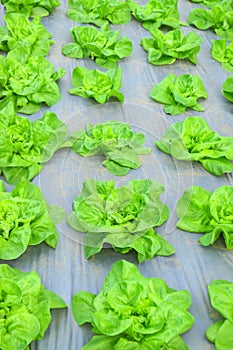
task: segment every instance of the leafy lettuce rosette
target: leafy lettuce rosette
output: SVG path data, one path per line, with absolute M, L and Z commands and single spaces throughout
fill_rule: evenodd
M 0 322 L 0 346 L 1 350 L 29 350 L 31 342 L 44 338 L 45 332 L 49 326 L 52 320 L 51 309 L 56 308 L 66 308 L 67 306 L 63 299 L 55 293 L 46 289 L 40 281 L 40 277 L 35 271 L 27 272 L 23 272 L 6 264 L 0 264 L 0 294 L 1 298 L 0 307 L 0 313 L 1 317 Z
M 147 1 L 145 5 L 138 5 L 135 1 L 131 0 L 125 0 L 130 6 L 132 13 L 136 20 L 142 23 L 143 27 L 148 30 L 154 28 L 159 28 L 162 26 L 172 27 L 170 28 L 176 29 L 180 27 L 179 21 L 178 0 L 151 0 Z
M 184 35 L 180 29 L 171 30 L 164 34 L 163 32 L 156 28 L 152 28 L 149 33 L 153 36 L 150 38 L 144 38 L 141 40 L 141 44 L 144 49 L 148 54 L 147 58 L 148 62 L 152 64 L 157 66 L 170 64 L 174 63 L 178 59 L 188 59 L 191 63 L 196 64 L 197 56 L 200 50 L 202 39 L 199 35 L 194 32 L 190 32 Z
M 66 56 L 72 58 L 86 58 L 88 57 L 94 61 L 99 66 L 107 69 L 111 69 L 116 68 L 116 64 L 124 58 L 130 56 L 133 49 L 133 45 L 131 41 L 128 37 L 124 36 L 119 38 L 120 30 L 112 31 L 114 30 L 109 30 L 109 24 L 105 24 L 99 29 L 89 26 L 78 26 L 71 28 L 70 33 L 74 43 L 69 43 L 63 46 L 62 53 Z
M 201 30 L 211 29 L 219 36 L 223 39 L 225 39 L 229 41 L 233 41 L 233 13 L 232 2 L 228 0 L 224 0 L 222 1 L 218 1 L 215 5 L 211 6 L 211 9 L 194 8 L 189 14 L 188 19 L 188 24 L 192 25 Z
M 61 98 L 59 87 L 56 81 L 63 76 L 64 76 L 65 72 L 64 68 L 61 68 L 55 72 L 53 64 L 44 57 L 38 56 L 30 56 L 30 47 L 21 47 L 10 51 L 6 57 L 0 55 L 0 100 L 13 101 L 16 111 L 25 114 L 33 114 L 41 108 L 42 103 L 44 103 L 48 106 L 51 106 L 57 103 Z
M 186 117 L 186 119 L 180 122 L 176 122 L 169 127 L 159 141 L 155 142 L 156 146 L 162 151 L 180 160 L 197 161 L 201 163 L 205 170 L 217 176 L 223 175 L 225 173 L 232 172 L 233 168 L 232 159 L 233 161 L 233 137 L 220 136 L 217 132 L 213 131 L 208 124 L 203 118 L 195 116 L 190 117 Z
M 25 117 L 21 117 L 15 114 L 8 114 L 8 118 L 4 113 L 0 112 L 0 172 L 5 178 L 9 184 L 17 184 L 24 178 L 30 180 L 36 176 L 42 169 L 44 163 L 48 161 L 59 148 L 61 148 L 67 136 L 67 127 L 54 113 L 47 111 L 42 118 L 32 122 Z M 5 110 L 10 112 L 11 104 L 7 104 Z M 6 103 L 0 103 L 0 107 L 4 105 Z
M 214 323 L 207 329 L 206 334 L 207 339 L 215 345 L 215 349 L 228 350 L 232 349 L 233 339 L 233 302 L 232 298 L 233 292 L 233 282 L 225 280 L 214 280 L 208 287 L 209 296 L 212 307 L 220 313 L 223 318 L 220 320 Z
M 127 23 L 131 20 L 130 8 L 127 2 L 119 0 L 88 0 L 90 1 L 82 0 L 69 0 L 68 2 L 69 8 L 67 12 L 67 17 L 72 20 L 76 22 L 83 23 L 88 23 L 93 24 L 100 27 L 104 24 L 108 23 L 117 24 L 122 24 Z
M 122 72 L 120 66 L 113 69 L 110 69 L 105 72 L 103 72 L 97 69 L 89 70 L 85 68 L 80 66 L 75 68 L 72 73 L 72 84 L 75 86 L 69 90 L 70 94 L 76 95 L 85 98 L 94 98 L 97 102 L 102 104 L 106 102 L 109 98 L 114 97 L 121 102 L 125 101 L 124 100 L 124 95 L 119 90 L 122 85 Z
M 198 76 L 189 74 L 185 74 L 178 76 L 172 73 L 170 73 L 152 89 L 150 93 L 150 97 L 154 100 L 160 103 L 164 104 L 164 112 L 173 115 L 181 114 L 185 112 L 187 108 L 192 109 L 198 111 L 202 111 L 205 109 L 196 101 L 200 98 L 207 98 L 207 93 L 204 85 L 202 81 Z
M 72 228 L 80 232 L 86 232 L 84 247 L 84 252 L 87 259 L 101 251 L 105 242 L 110 244 L 114 250 L 122 254 L 126 253 L 133 249 L 138 253 L 138 258 L 139 262 L 152 258 L 156 255 L 162 255 L 166 256 L 175 253 L 174 248 L 168 243 L 161 236 L 154 232 L 153 227 L 162 225 L 169 218 L 169 210 L 167 206 L 160 201 L 160 196 L 164 191 L 163 185 L 153 180 L 132 180 L 126 185 L 118 188 L 114 186 L 114 181 L 101 181 L 89 179 L 83 182 L 82 192 L 73 201 L 73 210 L 67 221 Z
M 0 180 L 0 259 L 7 260 L 16 259 L 25 252 L 28 246 L 33 245 L 37 245 L 44 242 L 52 248 L 56 248 L 58 241 L 58 233 L 56 229 L 55 223 L 52 217 L 54 211 L 54 207 L 49 205 L 38 187 L 32 183 L 25 179 L 24 179 L 10 192 L 6 192 L 4 184 L 2 180 Z M 63 210 L 56 206 L 56 220 L 58 215 L 63 219 L 64 214 Z
M 36 17 L 31 22 L 25 15 L 16 13 L 5 14 L 4 20 L 7 25 L 0 27 L 0 50 L 7 51 L 22 47 L 30 47 L 30 55 L 42 56 L 46 56 L 50 50 L 50 46 L 55 42 L 51 40 L 52 35 L 46 29 L 41 22 L 40 17 Z
M 218 188 L 213 192 L 211 192 L 198 186 L 192 186 L 185 191 L 182 197 L 177 204 L 176 210 L 179 220 L 177 223 L 177 227 L 182 230 L 195 233 L 205 233 L 198 241 L 204 246 L 213 245 L 221 235 L 223 237 L 227 249 L 233 249 L 233 186 L 222 186 Z
M 92 350 L 103 349 L 120 350 L 124 349 L 131 350 L 149 350 L 161 349 L 188 350 L 188 347 L 182 339 L 180 335 L 188 330 L 193 326 L 194 318 L 187 310 L 191 304 L 191 298 L 190 293 L 186 290 L 177 290 L 170 288 L 161 278 L 147 278 L 142 275 L 134 264 L 122 260 L 117 262 L 113 265 L 104 282 L 100 292 L 96 295 L 85 291 L 78 292 L 73 296 L 71 304 L 73 316 L 78 325 L 82 325 L 86 323 L 91 323 L 93 332 L 97 334 L 86 344 L 82 348 L 82 350 Z
M 73 144 L 71 149 L 78 154 L 85 157 L 92 156 L 98 154 L 104 155 L 106 159 L 102 163 L 109 171 L 115 175 L 121 176 L 126 175 L 131 169 L 136 169 L 140 167 L 141 163 L 138 157 L 139 154 L 147 154 L 151 152 L 151 149 L 143 147 L 145 140 L 145 136 L 141 133 L 137 133 L 132 131 L 129 124 L 117 121 L 109 121 L 104 123 L 100 123 L 95 125 L 87 124 L 86 132 L 82 129 L 74 133 L 71 138 Z
M 45 0 L 47 1 L 41 0 L 0 0 L 0 1 L 5 8 L 6 13 L 18 13 L 26 15 L 28 17 L 34 17 L 38 16 L 43 17 L 47 16 L 54 11 L 54 8 L 59 6 L 60 4 L 61 3 L 57 0 Z

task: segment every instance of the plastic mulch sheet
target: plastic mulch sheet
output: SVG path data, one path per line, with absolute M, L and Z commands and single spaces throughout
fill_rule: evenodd
M 196 66 L 186 60 L 177 60 L 174 64 L 156 67 L 147 62 L 147 54 L 140 45 L 140 40 L 145 37 L 149 37 L 149 33 L 133 18 L 128 24 L 112 26 L 121 30 L 121 35 L 126 35 L 133 41 L 133 54 L 119 63 L 123 73 L 123 85 L 121 90 L 125 97 L 125 103 L 118 103 L 113 99 L 101 106 L 93 100 L 70 95 L 68 90 L 72 88 L 71 75 L 75 66 L 82 66 L 89 69 L 100 68 L 90 59 L 73 59 L 63 56 L 61 52 L 62 46 L 71 41 L 69 29 L 78 24 L 66 18 L 67 3 L 63 0 L 61 4 L 49 17 L 42 18 L 43 24 L 52 33 L 55 43 L 51 48 L 48 58 L 54 65 L 56 69 L 62 67 L 66 68 L 66 74 L 59 82 L 62 98 L 57 104 L 49 109 L 68 125 L 69 133 L 80 128 L 84 128 L 88 122 L 94 124 L 109 120 L 116 120 L 128 122 L 133 130 L 144 133 L 146 138 L 146 146 L 152 148 L 152 154 L 141 156 L 142 166 L 137 170 L 131 170 L 126 176 L 118 177 L 111 174 L 101 165 L 103 158 L 98 156 L 84 158 L 66 149 L 59 150 L 45 166 L 41 173 L 33 180 L 42 190 L 49 203 L 63 206 L 68 216 L 72 210 L 72 201 L 81 191 L 83 181 L 89 178 L 100 180 L 114 180 L 117 186 L 125 184 L 130 180 L 150 178 L 161 182 L 166 189 L 162 198 L 170 209 L 170 219 L 156 230 L 170 243 L 175 247 L 176 253 L 169 257 L 155 257 L 138 265 L 136 256 L 133 252 L 122 255 L 107 247 L 89 260 L 84 258 L 83 243 L 84 234 L 73 231 L 64 221 L 57 226 L 60 235 L 58 247 L 54 250 L 44 244 L 29 248 L 22 256 L 15 260 L 9 261 L 10 265 L 24 271 L 37 270 L 45 287 L 59 294 L 70 305 L 71 297 L 77 292 L 82 290 L 98 293 L 107 274 L 113 263 L 121 259 L 125 259 L 136 264 L 144 276 L 163 278 L 172 289 L 189 289 L 193 301 L 189 310 L 196 319 L 192 329 L 182 336 L 191 350 L 213 350 L 213 344 L 209 343 L 205 337 L 206 328 L 218 318 L 210 304 L 206 287 L 213 279 L 224 279 L 232 281 L 233 256 L 232 251 L 227 251 L 223 242 L 219 240 L 213 247 L 203 247 L 198 242 L 199 235 L 182 231 L 176 228 L 177 218 L 175 208 L 177 202 L 187 187 L 193 185 L 199 185 L 211 191 L 222 185 L 233 185 L 232 174 L 217 177 L 205 171 L 200 164 L 176 160 L 155 148 L 154 142 L 160 138 L 167 127 L 173 122 L 183 120 L 185 116 L 194 115 L 202 116 L 209 124 L 212 129 L 225 136 L 233 136 L 232 116 L 233 106 L 221 93 L 222 85 L 230 73 L 223 70 L 220 64 L 212 59 L 210 54 L 211 40 L 218 38 L 212 31 L 199 31 L 192 27 L 181 27 L 184 34 L 192 30 L 203 38 Z M 205 112 L 186 111 L 183 115 L 172 116 L 164 114 L 162 105 L 153 101 L 149 96 L 150 90 L 169 73 L 179 75 L 187 73 L 198 75 L 203 81 L 209 97 L 201 101 Z M 92 337 L 91 326 L 79 326 L 74 322 L 70 307 L 66 310 L 53 310 L 53 319 L 43 340 L 31 344 L 31 350 L 81 350 L 82 346 Z M 186 23 L 189 11 L 197 5 L 188 1 L 183 0 L 179 2 L 180 20 Z M 28 117 L 32 120 L 43 116 L 45 107 L 35 115 Z M 2 26 L 4 10 L 1 6 L 0 15 Z

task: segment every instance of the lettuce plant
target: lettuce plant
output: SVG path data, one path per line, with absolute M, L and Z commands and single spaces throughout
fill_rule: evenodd
M 216 34 L 222 38 L 232 42 L 233 38 L 233 13 L 232 2 L 228 0 L 218 2 L 218 3 L 210 9 L 194 8 L 190 13 L 188 17 L 188 23 L 192 25 L 201 30 L 213 29 Z
M 123 36 L 118 39 L 120 34 L 120 30 L 113 31 L 108 29 L 109 28 L 108 24 L 102 26 L 99 30 L 93 27 L 87 26 L 78 26 L 71 28 L 70 32 L 74 43 L 69 43 L 63 46 L 62 53 L 66 56 L 73 58 L 86 58 L 88 57 L 95 61 L 97 65 L 109 69 L 115 68 L 117 62 L 128 56 L 132 53 L 133 48 L 132 43 L 129 38 Z
M 138 253 L 138 257 L 139 263 L 156 255 L 170 255 L 174 253 L 174 249 L 160 236 L 154 233 L 153 227 L 162 225 L 169 218 L 169 210 L 167 206 L 160 201 L 160 196 L 164 191 L 163 185 L 153 180 L 132 180 L 126 185 L 115 189 L 113 181 L 100 181 L 89 179 L 83 182 L 83 188 L 81 194 L 76 197 L 73 202 L 73 211 L 70 215 L 67 222 L 73 229 L 82 232 L 86 232 L 84 248 L 84 252 L 87 259 L 101 251 L 104 243 L 110 244 L 114 250 L 123 254 L 133 249 Z
M 176 290 L 169 287 L 164 280 L 155 277 L 147 278 L 142 275 L 134 264 L 122 260 L 117 262 L 113 265 L 104 282 L 99 294 L 93 294 L 89 292 L 83 291 L 77 293 L 73 296 L 71 304 L 72 311 L 74 318 L 78 325 L 82 325 L 89 322 L 93 328 L 93 332 L 97 334 L 86 344 L 82 348 L 82 350 L 95 350 L 99 349 L 112 350 L 148 350 L 163 349 L 188 350 L 187 346 L 182 339 L 180 335 L 188 330 L 192 327 L 194 320 L 193 316 L 187 311 L 191 303 L 191 298 L 190 293 L 186 290 Z
M 47 1 L 41 0 L 0 0 L 0 1 L 5 8 L 6 13 L 20 13 L 25 15 L 28 17 L 34 17 L 38 16 L 42 17 L 47 16 L 51 13 L 53 12 L 54 8 L 59 6 L 60 2 L 57 0 L 45 0 Z
M 0 309 L 1 318 L 0 323 L 0 344 L 1 350 L 29 350 L 31 342 L 44 338 L 45 332 L 49 326 L 52 320 L 51 309 L 58 308 L 66 308 L 67 306 L 63 299 L 55 293 L 46 289 L 41 282 L 40 277 L 35 271 L 27 272 L 23 272 L 6 264 L 0 264 L 0 294 L 1 298 Z
M 160 140 L 155 143 L 160 150 L 172 156 L 177 159 L 191 161 L 199 161 L 205 169 L 210 173 L 219 176 L 232 171 L 233 167 L 231 160 L 233 160 L 233 137 L 227 137 L 221 136 L 210 128 L 208 124 L 203 118 L 195 116 L 190 117 L 186 117 L 186 119 L 180 122 L 176 122 L 168 128 Z
M 147 154 L 151 152 L 151 148 L 144 148 L 143 145 L 145 141 L 145 136 L 141 133 L 137 133 L 132 131 L 129 124 L 117 121 L 109 121 L 104 123 L 100 123 L 94 126 L 88 123 L 86 132 L 82 129 L 74 133 L 71 139 L 73 143 L 72 150 L 78 154 L 85 157 L 99 154 L 104 155 L 106 159 L 102 163 L 109 171 L 115 175 L 122 176 L 127 174 L 131 168 L 136 169 L 140 167 L 141 163 L 138 157 L 138 154 Z
M 57 149 L 61 147 L 67 136 L 67 128 L 65 124 L 59 120 L 55 114 L 49 111 L 47 111 L 42 118 L 31 122 L 25 117 L 20 117 L 13 113 L 8 115 L 0 112 L 0 174 L 4 175 L 8 183 L 12 184 L 16 184 L 24 178 L 30 180 L 36 176 L 43 168 L 43 164 L 51 158 Z M 8 104 L 4 111 L 10 111 L 10 104 Z M 0 103 L 0 108 L 4 104 Z
M 232 75 L 228 77 L 225 81 L 222 86 L 222 92 L 225 98 L 231 102 L 233 102 L 233 75 Z
M 119 90 L 122 85 L 122 72 L 120 66 L 113 69 L 110 69 L 105 72 L 103 72 L 97 69 L 89 70 L 83 67 L 76 67 L 72 73 L 72 82 L 75 87 L 69 90 L 71 94 L 80 96 L 86 98 L 93 98 L 99 103 L 103 104 L 111 97 L 117 98 L 120 102 L 124 102 L 124 96 Z
M 5 15 L 4 19 L 7 27 L 0 27 L 0 50 L 7 51 L 22 47 L 30 47 L 30 55 L 42 56 L 46 56 L 50 50 L 50 46 L 55 42 L 51 40 L 52 35 L 46 29 L 41 22 L 40 17 L 36 17 L 31 22 L 25 15 L 16 13 L 11 13 Z
M 233 217 L 232 213 L 233 207 L 233 186 L 222 186 L 218 188 L 212 193 L 198 186 L 194 186 L 187 189 L 186 190 L 177 205 L 177 213 L 179 220 L 177 223 L 177 227 L 188 232 L 201 233 L 206 233 L 198 241 L 204 246 L 213 245 L 218 238 L 222 235 L 224 239 L 227 249 L 233 249 Z
M 212 41 L 211 52 L 212 57 L 217 61 L 221 63 L 222 67 L 226 70 L 230 72 L 233 72 L 233 42 L 231 42 L 228 46 L 227 44 L 227 40 L 221 39 L 223 40 L 216 40 Z
M 176 59 L 187 59 L 194 64 L 196 64 L 196 57 L 200 49 L 200 45 L 202 41 L 202 38 L 194 32 L 190 32 L 185 36 L 180 29 L 172 30 L 164 34 L 163 32 L 156 28 L 149 30 L 153 38 L 143 38 L 141 41 L 141 45 L 143 46 L 144 50 L 148 52 L 148 62 L 154 65 L 163 65 L 175 63 Z
M 10 51 L 6 57 L 0 55 L 0 100 L 5 99 L 10 100 L 14 102 L 16 111 L 26 114 L 33 114 L 41 108 L 42 103 L 44 103 L 48 106 L 51 106 L 55 104 L 62 98 L 56 81 L 65 74 L 64 67 L 55 72 L 53 64 L 44 57 L 38 56 L 31 56 L 30 47 L 21 47 Z
M 100 27 L 104 24 L 108 23 L 117 24 L 123 24 L 129 22 L 131 18 L 130 9 L 129 5 L 125 1 L 117 0 L 70 0 L 68 2 L 69 8 L 67 12 L 67 17 L 72 20 L 76 22 L 83 23 L 90 23 Z
M 50 207 L 44 197 L 40 190 L 37 186 L 25 179 L 24 179 L 10 192 L 6 192 L 4 184 L 2 180 L 0 180 L 0 259 L 9 260 L 15 259 L 22 255 L 30 245 L 37 245 L 44 242 L 54 249 L 58 242 L 58 233 L 54 222 L 50 214 Z M 58 207 L 59 214 L 64 215 Z
M 162 26 L 167 26 L 175 29 L 180 27 L 179 21 L 178 0 L 150 0 L 144 5 L 138 5 L 135 1 L 131 0 L 127 0 L 127 2 L 130 6 L 132 13 L 136 20 L 142 23 L 143 27 L 148 30 L 152 28 L 159 28 Z
M 223 319 L 214 323 L 207 329 L 206 334 L 207 337 L 210 342 L 214 343 L 216 349 L 227 350 L 232 349 L 233 339 L 233 302 L 232 298 L 233 292 L 233 282 L 228 281 L 224 280 L 214 280 L 208 287 L 210 302 L 214 309 L 218 311 L 222 315 Z
M 151 98 L 156 101 L 164 104 L 164 112 L 172 115 L 181 114 L 185 112 L 187 107 L 188 108 L 198 111 L 203 111 L 204 109 L 197 101 L 198 97 L 207 98 L 207 93 L 203 83 L 201 79 L 197 76 L 189 74 L 184 74 L 178 77 L 174 74 L 170 73 L 160 82 L 151 90 L 150 95 Z

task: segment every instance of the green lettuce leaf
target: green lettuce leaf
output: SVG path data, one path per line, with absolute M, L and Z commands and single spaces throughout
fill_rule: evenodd
M 124 102 L 124 96 L 119 90 L 122 84 L 122 72 L 120 67 L 113 69 L 108 70 L 105 72 L 96 69 L 92 70 L 89 70 L 83 67 L 76 67 L 72 73 L 72 82 L 75 87 L 69 90 L 71 94 L 80 96 L 86 98 L 93 98 L 99 103 L 103 104 L 111 97 L 117 98 L 120 102 Z
M 188 108 L 199 111 L 203 111 L 204 109 L 197 101 L 198 98 L 207 98 L 207 93 L 203 83 L 201 79 L 197 76 L 189 74 L 184 74 L 178 77 L 174 74 L 170 73 L 151 90 L 150 95 L 151 98 L 156 101 L 164 104 L 164 111 L 167 113 L 172 115 L 181 114 L 185 112 L 187 107 Z
M 0 50 L 7 51 L 22 47 L 30 47 L 30 55 L 41 56 L 46 56 L 50 50 L 50 46 L 55 42 L 51 40 L 52 35 L 46 29 L 41 22 L 40 17 L 36 17 L 31 22 L 25 15 L 16 13 L 10 13 L 5 15 L 4 20 L 6 24 L 6 27 L 0 27 Z
M 229 321 L 230 320 L 225 320 L 219 329 L 216 336 L 215 345 L 217 349 L 227 350 L 231 348 L 233 341 L 233 322 Z
M 233 205 L 233 186 L 222 186 L 218 188 L 212 193 L 198 186 L 194 186 L 187 189 L 180 200 L 178 201 L 176 209 L 179 220 L 177 223 L 177 227 L 190 232 L 205 233 L 198 241 L 204 246 L 213 245 L 218 238 L 222 235 L 227 249 L 233 249 L 233 217 L 232 213 Z
M 146 260 L 151 260 L 154 256 L 158 255 L 159 256 L 169 256 L 175 253 L 175 251 L 174 247 L 169 244 L 166 240 L 152 229 L 149 229 L 145 234 L 129 244 L 128 246 L 121 248 L 113 246 L 113 249 L 118 252 L 122 254 L 124 254 L 128 252 L 133 249 L 138 253 L 138 262 L 141 263 Z
M 163 186 L 159 183 L 153 180 L 132 180 L 125 186 L 114 188 L 114 181 L 96 181 L 89 179 L 84 182 L 81 194 L 74 199 L 73 204 L 73 211 L 67 221 L 72 228 L 80 232 L 86 232 L 85 246 L 84 250 L 86 259 L 97 253 L 102 249 L 104 243 L 109 243 L 117 251 L 124 253 L 132 249 L 137 250 L 139 260 L 151 259 L 155 255 L 170 255 L 174 253 L 174 249 L 150 229 L 154 227 L 162 225 L 169 217 L 169 210 L 167 206 L 160 201 L 160 196 L 164 190 Z
M 127 174 L 131 168 L 136 169 L 142 165 L 138 157 L 139 154 L 147 154 L 151 152 L 151 148 L 142 147 L 145 142 L 145 138 L 143 134 L 134 132 L 131 129 L 129 124 L 117 121 L 109 121 L 104 123 L 100 123 L 95 125 L 89 124 L 87 126 L 87 131 L 81 130 L 74 132 L 70 139 L 72 141 L 73 145 L 71 149 L 78 154 L 85 157 L 99 154 L 104 155 L 105 159 L 102 163 L 112 174 L 121 176 Z
M 70 32 L 74 43 L 69 43 L 63 46 L 62 53 L 66 56 L 73 58 L 84 58 L 88 57 L 95 61 L 97 65 L 107 69 L 112 69 L 116 67 L 116 63 L 126 57 L 130 56 L 132 52 L 133 48 L 131 40 L 127 37 L 123 36 L 118 39 L 120 34 L 120 30 L 112 31 L 107 24 L 102 26 L 99 30 L 93 27 L 87 26 L 78 26 L 71 28 Z
M 187 350 L 188 348 L 179 335 L 185 332 L 192 327 L 194 320 L 192 316 L 187 310 L 191 303 L 191 298 L 189 292 L 185 290 L 177 291 L 168 287 L 166 283 L 162 279 L 156 278 L 146 278 L 142 276 L 136 266 L 124 260 L 115 263 L 112 267 L 106 278 L 98 295 L 94 295 L 87 292 L 78 292 L 73 296 L 71 305 L 73 314 L 76 322 L 80 325 L 87 322 L 92 324 L 93 332 L 98 333 L 87 344 L 82 347 L 83 350 L 93 349 L 98 350 L 102 348 L 118 350 L 122 349 L 133 350 L 158 350 L 162 348 L 178 350 Z M 89 316 L 85 317 L 85 312 Z
M 200 50 L 200 45 L 203 39 L 194 32 L 190 32 L 185 36 L 180 29 L 172 30 L 164 34 L 163 32 L 156 28 L 152 28 L 150 31 L 152 38 L 143 38 L 141 41 L 141 45 L 143 46 L 144 50 L 148 52 L 148 62 L 154 65 L 163 65 L 175 63 L 176 59 L 188 59 L 191 63 L 196 64 L 196 59 L 197 55 Z
M 160 150 L 172 156 L 177 159 L 191 161 L 199 161 L 206 170 L 214 175 L 219 176 L 232 171 L 233 169 L 233 165 L 231 161 L 233 158 L 233 138 L 221 136 L 216 132 L 211 130 L 207 122 L 203 118 L 195 116 L 187 117 L 183 121 L 172 124 L 166 131 L 160 140 L 154 143 Z
M 1 185 L 0 198 L 0 259 L 9 260 L 16 259 L 25 252 L 28 246 L 33 245 L 37 245 L 44 242 L 55 249 L 58 242 L 58 233 L 55 224 L 49 214 L 49 205 L 40 190 L 37 186 L 24 179 L 10 192 L 6 192 L 4 187 Z
M 131 18 L 129 5 L 125 1 L 115 0 L 69 0 L 68 2 L 69 8 L 67 12 L 67 17 L 72 20 L 76 22 L 83 23 L 90 23 L 100 27 L 104 24 L 108 23 L 117 24 L 124 24 L 129 22 Z
M 222 92 L 225 98 L 231 102 L 233 102 L 233 75 L 232 75 L 228 77 L 225 81 L 222 86 Z
M 41 283 L 39 275 L 35 272 L 22 272 L 5 264 L 0 264 L 0 292 L 1 298 L 0 311 L 1 317 L 0 338 L 1 350 L 22 350 L 27 349 L 29 345 L 32 341 L 40 339 L 44 337 L 44 333 L 47 329 L 52 319 L 50 309 L 53 308 L 53 303 L 51 303 L 50 292 L 58 299 L 61 300 L 59 308 L 67 307 L 63 299 L 54 293 L 47 290 L 44 287 Z
M 211 194 L 212 193 L 198 186 L 193 186 L 187 189 L 186 189 L 182 197 L 178 202 L 176 208 L 177 215 L 179 219 L 177 223 L 177 227 L 184 230 L 191 232 L 207 232 L 211 230 L 209 226 L 211 220 L 211 216 L 209 206 L 209 199 Z

